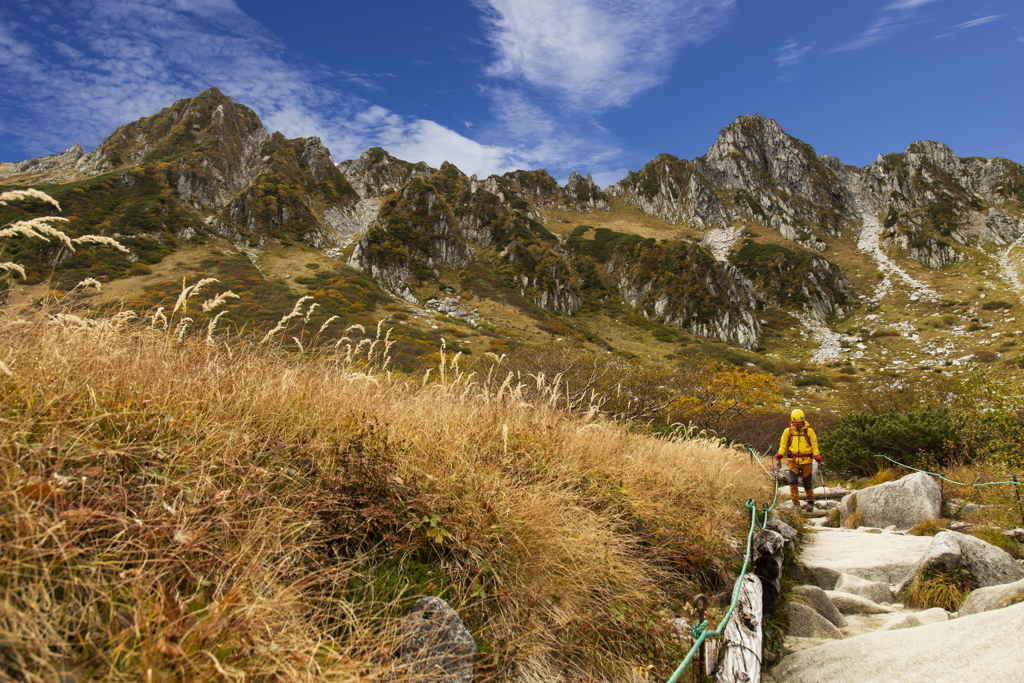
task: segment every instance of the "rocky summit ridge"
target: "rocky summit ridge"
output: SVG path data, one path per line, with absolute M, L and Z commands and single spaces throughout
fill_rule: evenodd
M 292 140 L 266 130 L 255 112 L 212 89 L 119 128 L 88 154 L 77 144 L 61 154 L 0 165 L 0 183 L 89 188 L 120 195 L 106 229 L 124 235 L 142 232 L 161 246 L 135 255 L 157 260 L 183 241 L 224 238 L 255 260 L 268 244 L 301 242 L 370 275 L 386 292 L 418 305 L 424 289 L 454 274 L 473 273 L 538 310 L 567 317 L 607 310 L 609 305 L 694 335 L 754 349 L 763 343 L 765 310 L 778 309 L 822 325 L 844 318 L 862 300 L 834 253 L 852 239 L 869 260 L 891 251 L 934 270 L 962 263 L 972 249 L 1011 246 L 1024 236 L 1024 168 L 1006 159 L 959 158 L 941 142 L 918 141 L 863 168 L 848 166 L 786 133 L 778 123 L 759 115 L 741 116 L 726 127 L 705 155 L 689 161 L 664 153 L 603 191 L 589 175 L 574 171 L 563 188 L 544 169 L 515 171 L 479 179 L 446 162 L 439 168 L 400 160 L 378 147 L 338 164 L 317 136 Z M 71 225 L 98 229 L 79 195 L 69 195 Z M 665 226 L 657 238 L 635 226 L 643 215 Z

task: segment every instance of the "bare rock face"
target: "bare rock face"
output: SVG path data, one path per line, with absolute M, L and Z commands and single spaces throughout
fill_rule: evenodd
M 841 519 L 844 523 L 855 512 L 860 513 L 862 526 L 884 528 L 894 525 L 899 530 L 906 530 L 928 519 L 937 518 L 941 515 L 941 493 L 939 487 L 931 477 L 923 473 L 914 473 L 894 482 L 888 482 L 851 493 L 844 498 L 839 507 Z
M 358 159 L 343 161 L 337 164 L 337 167 L 362 198 L 374 197 L 380 199 L 399 191 L 413 178 L 428 179 L 436 170 L 422 162 L 412 163 L 395 158 L 380 147 L 368 149 Z
M 835 625 L 811 607 L 799 603 L 792 602 L 785 604 L 790 624 L 789 635 L 797 637 L 841 639 L 843 635 Z
M 721 132 L 720 137 L 704 157 L 696 162 L 697 167 L 712 184 L 719 188 L 748 193 L 751 218 L 759 214 L 758 207 L 766 222 L 777 229 L 802 223 L 810 223 L 822 227 L 827 233 L 838 236 L 844 222 L 856 214 L 854 200 L 831 165 L 823 162 L 810 146 L 786 134 L 774 120 L 755 115 L 740 117 Z
M 755 313 L 757 304 L 751 283 L 731 264 L 718 262 L 702 247 L 686 243 L 640 246 L 616 253 L 606 267 L 608 275 L 616 282 L 620 293 L 628 304 L 645 316 L 687 329 L 699 336 L 719 339 L 749 348 L 757 347 L 761 332 Z
M 63 182 L 73 177 L 76 163 L 84 156 L 83 148 L 76 142 L 72 147 L 60 154 L 33 158 L 14 163 L 0 163 L 0 179 L 16 176 L 30 175 L 38 177 L 38 182 L 46 183 Z
M 994 209 L 990 208 L 983 228 L 979 236 L 979 244 L 990 243 L 1003 247 L 1010 245 L 1024 234 L 1024 222 L 1017 224 L 1013 220 Z
M 728 209 L 715 192 L 710 182 L 702 176 L 694 164 L 664 153 L 649 163 L 639 173 L 630 172 L 627 177 L 607 189 L 608 194 L 623 198 L 627 204 L 635 206 L 645 213 L 655 216 L 671 224 L 687 224 L 700 229 L 725 226 L 737 213 Z
M 851 574 L 841 574 L 835 586 L 836 591 L 859 596 L 878 604 L 894 602 L 894 597 L 888 583 L 880 581 L 870 581 Z
M 595 209 L 606 211 L 611 211 L 611 206 L 605 194 L 600 189 L 589 174 L 584 178 L 578 172 L 574 171 L 563 190 L 564 197 L 576 208 L 583 211 L 591 211 Z
M 472 683 L 474 668 L 473 659 L 477 651 L 475 642 L 456 612 L 442 599 L 430 596 L 419 599 L 403 617 L 402 624 L 404 635 L 400 657 L 406 671 L 412 674 L 414 679 L 430 680 L 439 683 Z
M 977 589 L 971 592 L 960 608 L 959 615 L 964 616 L 1006 607 L 1024 601 L 1024 579 L 1011 583 L 1003 584 Z
M 846 620 L 826 593 L 819 586 L 803 585 L 795 588 L 794 593 L 798 600 L 811 607 L 818 613 L 838 628 L 844 628 L 847 624 Z

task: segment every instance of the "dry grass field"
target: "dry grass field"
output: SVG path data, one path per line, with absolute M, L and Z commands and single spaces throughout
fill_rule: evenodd
M 205 330 L 178 338 L 174 317 L 167 331 L 124 315 L 86 321 L 57 310 L 7 312 L 0 321 L 2 360 L 0 567 L 0 672 L 12 680 L 416 680 L 415 664 L 397 658 L 400 612 L 420 595 L 440 595 L 460 612 L 479 644 L 478 680 L 497 679 L 514 670 L 539 679 L 562 675 L 569 680 L 626 680 L 635 671 L 670 672 L 681 643 L 665 623 L 694 593 L 728 586 L 731 532 L 746 527 L 745 499 L 765 497 L 764 479 L 743 454 L 702 438 L 656 439 L 592 417 L 567 415 L 543 404 L 528 404 L 497 367 L 491 377 L 466 377 L 449 356 L 426 380 L 399 379 L 388 376 L 384 338 L 352 330 L 337 352 L 302 357 L 245 340 L 204 342 Z

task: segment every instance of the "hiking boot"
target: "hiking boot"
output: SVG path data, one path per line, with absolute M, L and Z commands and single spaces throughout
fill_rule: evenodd
M 814 511 L 815 510 L 814 503 L 812 502 L 807 502 L 806 504 L 805 511 L 809 513 Z

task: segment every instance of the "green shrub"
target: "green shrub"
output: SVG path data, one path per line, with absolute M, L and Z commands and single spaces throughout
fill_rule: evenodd
M 954 455 L 969 456 L 971 452 L 961 433 L 961 426 L 949 411 L 940 409 L 928 409 L 923 411 L 900 414 L 893 411 L 881 414 L 853 413 L 842 418 L 838 427 L 820 435 L 822 453 L 827 455 L 831 467 L 864 476 L 870 476 L 887 464 L 875 454 L 885 454 L 903 464 L 924 469 L 947 466 Z

